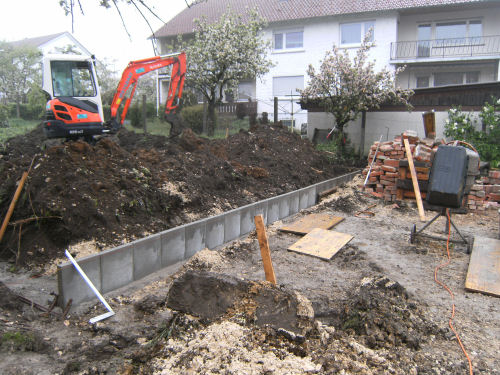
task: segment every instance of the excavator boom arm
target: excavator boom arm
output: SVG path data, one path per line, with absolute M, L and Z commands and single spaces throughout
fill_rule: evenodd
M 120 115 L 120 124 L 123 125 L 128 109 L 133 98 L 139 77 L 153 71 L 167 66 L 172 65 L 171 78 L 165 109 L 165 114 L 173 113 L 177 109 L 182 93 L 186 69 L 186 54 L 183 52 L 173 56 L 156 56 L 151 58 L 140 60 L 130 62 L 123 73 L 112 102 L 111 107 L 111 121 L 116 121 L 119 107 L 123 103 L 123 109 Z M 130 95 L 126 98 L 126 94 L 130 89 Z

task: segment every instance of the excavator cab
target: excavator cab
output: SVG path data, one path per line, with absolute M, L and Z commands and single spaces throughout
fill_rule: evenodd
M 59 138 L 90 137 L 104 132 L 102 103 L 93 58 L 77 55 L 46 55 L 43 60 L 43 90 L 51 97 L 47 104 L 44 125 L 44 132 L 48 138 Z
M 149 58 L 130 62 L 123 72 L 111 105 L 110 121 L 104 122 L 103 110 L 99 87 L 96 74 L 94 58 L 76 55 L 46 55 L 43 60 L 43 90 L 51 97 L 46 106 L 46 114 L 44 122 L 44 132 L 48 138 L 78 138 L 91 139 L 96 135 L 115 132 L 122 127 L 137 86 L 138 79 L 142 76 L 158 69 L 171 66 L 170 83 L 164 114 L 167 121 L 171 123 L 174 130 L 177 121 L 176 112 L 180 106 L 186 70 L 186 57 L 185 52 L 162 56 L 156 56 Z

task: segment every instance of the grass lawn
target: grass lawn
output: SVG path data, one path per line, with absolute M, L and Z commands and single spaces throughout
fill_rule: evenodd
M 22 119 L 14 118 L 9 120 L 9 127 L 0 127 L 0 143 L 4 143 L 6 140 L 15 136 L 24 134 L 34 129 L 40 122 L 40 120 L 24 120 Z
M 214 136 L 210 137 L 203 135 L 202 136 L 207 138 L 214 139 L 225 138 L 227 129 L 229 135 L 238 133 L 242 129 L 248 130 L 249 126 L 249 122 L 248 118 L 245 118 L 241 120 L 236 119 L 232 120 L 227 119 L 219 119 L 218 126 L 216 130 L 215 128 Z M 158 118 L 152 119 L 147 119 L 147 131 L 149 134 L 158 135 L 168 136 L 170 132 L 170 123 L 163 121 Z M 125 124 L 125 128 L 129 130 L 140 134 L 144 133 L 142 128 L 135 128 L 129 124 Z
M 4 128 L 0 128 L 0 143 L 4 143 L 6 140 L 15 136 L 24 134 L 34 129 L 40 122 L 40 120 L 26 120 L 14 118 L 15 119 L 9 119 L 9 127 Z M 219 119 L 218 126 L 213 137 L 207 137 L 212 139 L 219 138 L 224 138 L 226 135 L 226 128 L 229 135 L 237 133 L 242 129 L 248 130 L 249 126 L 248 118 L 240 120 L 237 119 L 233 120 Z M 168 136 L 170 132 L 170 125 L 169 123 L 158 118 L 147 119 L 147 132 L 150 134 L 157 135 Z M 143 134 L 143 129 L 133 127 L 129 124 L 125 124 L 125 128 L 136 133 Z

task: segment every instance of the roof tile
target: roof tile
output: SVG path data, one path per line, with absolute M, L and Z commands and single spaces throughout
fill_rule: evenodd
M 236 13 L 245 14 L 245 9 L 256 7 L 261 15 L 270 23 L 291 20 L 295 20 L 338 15 L 390 10 L 396 10 L 464 4 L 479 3 L 488 0 L 251 0 L 200 0 L 190 7 L 185 9 L 162 27 L 155 33 L 156 37 L 164 37 L 192 33 L 195 27 L 194 20 L 204 17 L 210 22 L 214 22 L 225 12 L 228 7 Z

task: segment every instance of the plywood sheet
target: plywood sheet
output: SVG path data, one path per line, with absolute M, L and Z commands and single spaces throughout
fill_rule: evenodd
M 312 229 L 316 228 L 329 229 L 333 227 L 344 219 L 344 218 L 325 213 L 318 213 L 316 214 L 311 214 L 303 217 L 279 229 L 280 231 L 294 233 L 303 235 L 309 233 Z
M 345 245 L 354 237 L 352 235 L 318 228 L 314 228 L 306 235 L 287 249 L 289 250 L 310 255 L 324 259 L 329 260 Z
M 490 238 L 475 236 L 473 249 L 471 255 L 465 286 L 466 290 L 479 292 L 495 296 L 500 296 L 500 240 Z

